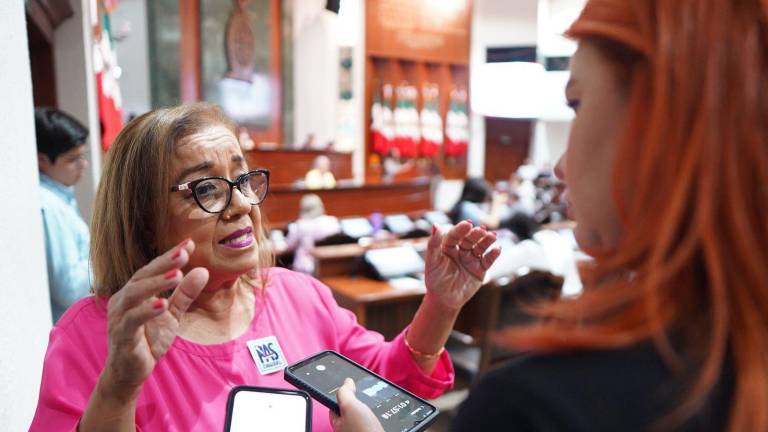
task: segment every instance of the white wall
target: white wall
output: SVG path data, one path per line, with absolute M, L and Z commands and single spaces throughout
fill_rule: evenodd
M 147 11 L 146 0 L 121 0 L 118 6 L 112 15 L 112 24 L 113 32 L 119 33 L 125 30 L 129 30 L 124 39 L 115 43 L 118 64 L 123 71 L 119 81 L 125 115 L 140 115 L 151 109 L 151 98 L 148 45 Z
M 470 75 L 481 65 L 486 62 L 486 48 L 491 47 L 536 45 L 538 36 L 537 30 L 538 0 L 474 0 L 473 7 L 470 64 Z M 476 113 L 472 113 L 470 119 L 471 135 L 468 158 L 468 176 L 484 176 L 485 152 L 485 133 L 483 117 Z
M 576 49 L 576 43 L 564 37 L 563 33 L 578 16 L 585 4 L 586 0 L 540 0 L 539 7 L 539 56 L 544 57 L 554 57 L 571 56 Z M 560 156 L 565 150 L 570 129 L 572 114 L 570 110 L 560 106 L 558 110 L 549 110 L 550 114 L 544 119 L 538 122 L 534 139 L 538 146 L 545 148 L 549 165 L 554 166 Z M 564 99 L 564 86 L 562 82 L 557 87 L 558 95 L 549 95 L 550 99 L 555 96 Z M 567 80 L 567 72 L 562 72 L 563 79 Z
M 357 179 L 363 179 L 364 159 L 364 135 L 366 128 L 364 124 L 364 36 L 365 0 L 342 0 L 339 16 L 325 9 L 325 0 L 293 0 L 294 74 L 294 129 L 293 144 L 298 146 L 305 142 L 309 134 L 313 134 L 316 147 L 323 149 L 328 141 L 337 141 L 336 150 L 353 152 L 353 173 Z M 343 46 L 353 47 L 353 100 L 346 104 L 339 104 L 339 49 Z M 343 141 L 338 139 L 340 119 L 347 126 L 351 139 Z
M 0 396 L 0 429 L 8 431 L 28 430 L 36 406 L 44 354 L 51 322 L 39 200 L 31 79 L 23 1 L 0 1 L 0 68 L 3 77 L 0 81 L 0 139 L 3 145 L 0 167 L 4 183 L 0 191 L 0 200 L 3 204 L 0 218 L 0 290 L 2 297 L 0 304 Z
M 335 139 L 336 111 L 336 102 L 338 91 L 338 47 L 334 30 L 337 15 L 325 9 L 325 0 L 294 0 L 293 18 L 294 44 L 294 131 L 293 144 L 300 145 L 305 142 L 309 134 L 313 134 L 315 145 L 319 148 L 324 148 L 326 143 Z
M 101 147 L 98 111 L 92 60 L 92 38 L 90 6 L 90 0 L 70 0 L 75 15 L 65 21 L 54 31 L 54 55 L 58 108 L 71 114 L 85 125 L 90 131 L 88 143 L 88 155 L 90 166 L 76 187 L 76 196 L 83 218 L 89 223 L 101 169 Z

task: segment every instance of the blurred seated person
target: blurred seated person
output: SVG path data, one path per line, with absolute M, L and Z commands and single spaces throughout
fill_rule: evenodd
M 313 274 L 315 270 L 315 264 L 311 253 L 316 241 L 323 239 L 341 232 L 341 227 L 339 221 L 336 217 L 325 214 L 325 209 L 321 198 L 315 194 L 306 194 L 301 199 L 300 203 L 299 220 L 289 225 L 285 245 L 286 251 L 295 251 L 293 263 L 293 270 L 309 274 Z
M 330 170 L 330 160 L 326 155 L 321 155 L 316 157 L 313 163 L 313 167 L 305 176 L 305 187 L 309 189 L 327 189 L 334 188 L 337 183 L 333 174 Z
M 508 194 L 501 192 L 492 192 L 485 180 L 480 178 L 471 178 L 466 180 L 460 198 L 449 213 L 454 224 L 467 219 L 477 226 L 484 226 L 490 229 L 497 229 L 500 225 L 502 221 L 508 214 L 508 210 L 506 205 L 508 200 Z
M 524 179 L 518 172 L 514 172 L 510 175 L 509 184 L 509 193 L 517 195 L 517 202 L 520 208 L 529 215 L 533 215 L 536 210 L 536 189 L 533 183 L 530 179 Z M 522 171 L 528 174 L 530 170 L 526 168 L 526 169 Z
M 73 186 L 79 181 L 88 165 L 85 142 L 88 136 L 88 130 L 79 122 L 71 116 L 53 108 L 35 108 L 35 117 L 42 212 L 52 316 L 55 323 L 68 307 L 89 293 L 90 289 L 89 246 L 90 241 L 88 227 L 80 215 L 74 193 Z
M 414 160 L 410 159 L 404 162 L 401 161 L 401 155 L 400 150 L 396 147 L 392 147 L 389 151 L 383 158 L 382 163 L 383 179 L 386 181 L 391 181 L 398 175 L 406 172 L 412 168 L 414 164 Z

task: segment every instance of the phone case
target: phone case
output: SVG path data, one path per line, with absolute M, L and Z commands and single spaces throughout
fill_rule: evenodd
M 407 432 L 415 432 L 422 431 L 434 422 L 439 413 L 439 409 L 422 398 L 419 397 L 375 373 L 339 353 L 332 350 L 325 350 L 302 360 L 289 366 L 284 369 L 284 379 L 295 386 L 307 392 L 314 399 L 335 412 L 338 416 L 340 414 L 338 406 L 332 399 L 316 389 L 300 377 L 294 374 L 294 370 L 299 368 L 309 362 L 311 362 L 327 353 L 332 353 L 366 371 L 391 386 L 416 399 L 425 403 L 434 409 L 433 413 L 416 426 Z
M 309 432 L 312 430 L 312 404 L 309 396 L 306 391 L 298 390 L 280 389 L 272 388 L 249 386 L 236 386 L 230 391 L 227 402 L 225 425 L 224 431 L 229 432 L 231 427 L 235 395 L 240 391 L 250 391 L 272 393 L 286 394 L 299 395 L 306 399 L 307 403 L 306 419 L 306 425 L 305 430 Z
M 332 399 L 316 389 L 312 386 L 294 374 L 291 368 L 297 368 L 301 366 L 305 363 L 326 352 L 324 351 L 315 355 L 314 355 L 284 369 L 284 379 L 289 383 L 307 392 L 313 399 L 317 400 L 322 404 L 332 410 L 338 415 L 340 414 L 338 404 Z

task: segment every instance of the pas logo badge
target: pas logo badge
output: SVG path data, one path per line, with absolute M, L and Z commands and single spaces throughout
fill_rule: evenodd
M 260 339 L 247 341 L 247 345 L 255 363 L 262 375 L 267 375 L 284 369 L 287 364 L 281 348 L 275 336 L 271 336 Z

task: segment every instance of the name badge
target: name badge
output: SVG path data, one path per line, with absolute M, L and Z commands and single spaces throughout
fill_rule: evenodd
M 284 369 L 287 365 L 283 353 L 275 336 L 271 336 L 259 339 L 247 341 L 247 345 L 255 363 L 262 375 L 270 374 Z

